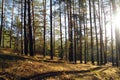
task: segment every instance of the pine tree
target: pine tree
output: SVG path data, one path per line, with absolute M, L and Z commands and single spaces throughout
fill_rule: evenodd
M 28 0 L 28 23 L 29 35 L 29 48 L 30 56 L 34 56 L 33 47 L 33 36 L 32 31 L 31 18 L 31 14 L 30 9 L 31 11 L 31 5 L 30 7 L 31 3 L 31 0 Z

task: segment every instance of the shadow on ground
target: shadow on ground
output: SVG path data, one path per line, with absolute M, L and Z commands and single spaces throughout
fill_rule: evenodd
M 73 71 L 61 71 L 49 72 L 38 74 L 24 78 L 26 80 L 32 80 L 30 79 L 35 80 L 43 79 L 44 80 L 46 78 L 50 77 L 59 76 L 65 74 L 70 75 L 68 74 L 73 74 L 84 73 L 93 71 L 101 69 L 103 67 L 98 67 L 91 69 L 87 70 Z
M 25 60 L 26 58 L 20 56 L 7 54 L 0 54 L 0 60 Z
M 31 76 L 25 77 L 18 76 L 17 74 L 11 74 L 7 72 L 4 72 L 0 73 L 0 75 L 6 75 L 12 77 L 12 79 L 10 80 L 32 80 L 30 79 L 35 80 L 43 79 L 43 80 L 50 77 L 59 76 L 65 74 L 69 75 L 70 74 L 74 74 L 85 73 L 93 71 L 102 69 L 104 67 L 97 67 L 95 68 L 90 69 L 86 70 L 74 71 L 55 71 L 43 73 L 37 74 Z M 16 55 L 4 54 L 0 54 L 0 60 L 3 60 L 4 63 L 5 59 L 7 62 L 7 60 L 11 61 L 20 60 L 24 60 L 29 59 L 27 60 L 32 60 L 36 61 L 36 60 L 29 58 L 25 58 L 21 56 Z M 62 62 L 51 61 L 50 62 L 55 63 L 60 63 Z M 49 61 L 50 60 L 45 60 L 45 62 L 49 62 Z
M 7 60 L 11 61 L 24 60 L 29 60 L 36 61 L 40 62 L 40 61 L 54 63 L 65 63 L 61 60 L 58 60 L 56 61 L 48 59 L 44 60 L 43 61 L 43 57 L 39 57 L 39 60 L 37 60 L 33 58 L 29 58 L 18 55 L 12 54 L 4 54 L 0 53 L 0 60 L 7 61 Z
M 14 75 L 7 72 L 3 73 L 0 73 L 0 75 L 6 75 L 12 77 L 12 79 L 17 80 L 43 80 L 47 78 L 52 77 L 59 76 L 65 74 L 69 75 L 70 74 L 74 74 L 85 73 L 93 71 L 102 69 L 102 67 L 97 67 L 95 68 L 94 68 L 87 70 L 73 71 L 57 71 L 49 72 L 38 74 L 32 75 L 34 76 L 23 77 L 19 76 L 14 74 Z

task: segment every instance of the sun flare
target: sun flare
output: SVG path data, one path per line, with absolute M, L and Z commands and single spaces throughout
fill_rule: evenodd
M 114 22 L 117 28 L 120 29 L 120 10 L 116 13 L 115 17 Z

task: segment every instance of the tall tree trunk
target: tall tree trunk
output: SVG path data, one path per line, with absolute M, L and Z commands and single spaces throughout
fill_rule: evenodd
M 100 13 L 101 25 L 101 43 L 102 53 L 102 57 L 103 61 L 102 62 L 102 66 L 104 63 L 104 51 L 105 47 L 103 41 L 103 22 L 104 24 L 103 20 L 104 22 L 103 17 L 103 9 L 102 0 L 100 2 L 100 6 L 101 8 Z
M 52 0 L 50 0 L 50 59 L 53 59 L 53 54 L 54 56 L 53 51 L 53 35 L 52 30 L 53 32 L 52 27 Z
M 1 47 L 4 48 L 5 46 L 4 47 L 5 43 L 5 28 L 4 28 L 6 25 L 6 11 L 3 9 L 4 12 L 3 13 L 4 18 L 3 19 L 3 26 L 4 26 L 2 30 L 2 42 Z M 5 0 L 4 3 L 5 4 L 6 4 Z
M 17 8 L 19 9 L 17 9 L 18 11 L 17 15 L 18 13 L 17 17 L 18 15 L 17 20 L 17 32 L 16 37 L 17 35 L 16 40 L 16 52 L 19 51 L 19 39 L 20 27 L 19 22 L 19 18 L 20 14 L 19 16 L 20 13 L 19 8 L 20 10 L 20 5 L 19 3 Z
M 46 0 L 43 0 L 44 12 L 44 39 L 43 52 L 43 57 L 47 56 L 46 55 Z
M 28 55 L 28 44 L 27 33 L 27 29 L 26 26 L 27 28 L 26 21 L 26 10 L 27 6 L 26 8 L 27 2 L 26 0 L 24 2 L 24 54 L 27 55 Z
M 23 54 L 23 30 L 22 32 L 23 28 L 23 0 L 21 0 L 21 54 Z
M 87 43 L 86 38 L 86 31 L 85 18 L 85 13 L 83 11 L 83 18 L 84 30 L 84 62 L 86 65 L 87 61 L 87 56 L 86 47 Z
M 96 18 L 95 7 L 95 0 L 92 0 L 93 6 L 94 19 L 95 32 L 96 38 L 96 42 L 97 54 L 97 65 L 99 65 L 99 53 L 98 40 L 98 31 L 96 22 Z
M 69 16 L 69 43 L 70 41 L 69 50 L 69 61 L 72 62 L 73 60 L 73 39 L 72 26 L 72 12 L 71 8 L 72 10 L 71 4 L 72 4 L 71 0 L 69 2 L 68 0 L 69 13 L 68 12 Z
M 55 16 L 57 15 L 55 13 L 54 15 L 54 24 L 53 22 L 54 27 L 53 32 L 54 36 L 53 40 L 54 38 L 53 43 L 53 48 L 54 46 L 53 52 L 55 56 L 56 50 L 56 45 L 55 47 L 56 41 L 55 43 L 56 39 L 55 37 L 56 37 L 55 33 L 57 33 L 55 31 L 56 23 L 55 19 L 56 20 Z M 55 9 L 56 5 L 55 7 L 54 5 L 54 11 Z
M 89 59 L 88 52 L 89 54 L 89 49 L 88 42 L 89 44 L 88 39 L 88 20 L 87 16 L 85 21 L 86 25 L 86 62 L 88 62 L 88 57 Z M 88 12 L 85 14 L 88 15 Z M 87 2 L 86 3 L 87 5 Z
M 110 19 L 111 31 L 111 52 L 112 58 L 111 56 L 112 60 L 112 66 L 114 66 L 114 56 L 113 43 L 113 32 L 112 19 L 112 11 L 111 2 L 110 5 Z
M 60 44 L 61 42 L 60 49 L 60 58 L 63 59 L 63 51 L 62 38 L 62 30 L 61 17 L 61 1 L 59 1 L 60 13 L 59 12 L 60 16 Z
M 75 8 L 75 1 L 77 0 L 73 0 L 73 22 L 74 32 L 73 30 L 74 34 L 74 36 L 73 36 L 74 38 L 73 43 L 73 48 L 74 46 L 73 51 L 74 52 L 73 55 L 75 64 L 77 60 L 76 59 L 76 22 L 74 21 L 76 21 Z
M 30 7 L 31 3 L 31 0 L 28 0 L 28 23 L 29 35 L 29 48 L 30 56 L 34 56 L 33 47 L 33 36 L 32 32 L 31 19 L 31 14 L 30 9 L 31 11 L 31 5 Z
M 6 47 L 5 46 L 5 29 L 4 27 L 2 30 L 2 48 Z M 4 15 L 4 22 L 3 26 L 5 27 L 6 25 L 6 15 Z M 6 12 L 6 11 L 5 10 L 5 12 Z M 5 14 L 5 13 L 4 12 L 4 14 Z
M 84 13 L 87 13 L 83 11 L 82 16 L 83 14 L 83 19 L 84 31 L 84 62 L 86 65 L 87 61 L 87 54 L 86 50 L 87 46 L 86 33 L 86 21 L 85 23 L 86 18 L 86 14 Z M 83 9 L 86 9 L 86 0 L 84 3 L 82 0 L 83 5 Z
M 12 33 L 13 23 L 14 11 L 14 0 L 12 0 L 12 14 L 11 23 L 10 36 L 10 49 L 12 45 Z
M 79 43 L 78 40 L 79 42 L 79 37 L 78 32 L 79 34 L 78 26 L 79 22 L 78 24 L 78 17 L 76 16 L 75 20 L 76 24 L 75 22 L 76 26 L 76 43 L 75 41 L 76 45 L 76 49 L 75 60 L 76 64 L 77 62 L 77 57 L 78 59 L 77 55 L 79 47 L 78 48 Z
M 93 65 L 94 63 L 94 56 L 93 47 L 94 49 L 93 45 L 94 41 L 93 40 L 93 33 L 92 35 L 93 31 L 92 27 L 93 29 L 92 20 L 92 13 L 91 6 L 92 8 L 91 4 L 91 0 L 89 0 L 89 12 L 90 20 L 90 24 L 91 36 L 91 60 Z
M 100 32 L 99 30 L 100 34 L 100 65 L 104 64 L 103 63 L 103 48 L 102 45 L 103 47 L 102 40 L 102 31 L 101 24 L 101 20 L 100 9 L 101 11 L 100 5 L 100 1 L 98 0 L 98 18 L 99 26 Z
M 104 40 L 105 38 L 105 43 L 104 46 L 105 44 L 104 48 L 105 46 L 104 53 L 104 64 L 108 63 L 107 62 L 107 32 L 106 23 L 107 25 L 106 21 L 106 17 L 105 8 L 104 7 L 102 8 L 103 10 L 104 21 L 103 19 L 104 23 L 105 35 Z M 102 6 L 105 6 L 103 4 L 103 0 L 102 2 Z
M 4 0 L 2 0 L 2 12 L 1 17 L 1 21 L 0 34 L 0 47 L 1 47 L 2 35 L 3 24 L 4 12 Z
M 82 29 L 81 20 L 81 16 L 80 18 L 81 14 L 81 1 L 79 0 L 79 20 L 80 32 L 80 63 L 82 63 Z
M 67 5 L 67 1 L 68 0 L 65 0 L 64 8 L 64 14 L 65 26 L 65 51 L 66 61 L 68 57 L 68 48 L 67 44 L 68 46 L 67 35 L 67 28 L 66 19 L 66 15 L 67 13 L 66 8 L 67 6 L 66 7 L 65 4 Z
M 77 62 L 79 50 L 79 19 L 77 15 L 76 20 L 76 27 L 77 25 L 76 30 L 76 62 Z
M 35 25 L 34 18 L 34 0 L 32 0 L 32 25 L 33 29 L 32 27 L 33 31 L 33 49 L 34 55 L 36 52 L 36 48 L 35 35 L 35 28 L 34 23 Z
M 70 27 L 69 27 L 70 26 L 70 9 L 69 8 L 70 8 L 70 2 L 68 0 L 66 1 L 66 5 L 67 5 L 67 13 L 66 14 L 67 14 L 67 20 L 68 20 L 68 24 L 67 24 L 68 25 L 67 27 L 68 27 L 68 44 L 67 45 L 68 45 L 68 56 L 67 56 L 67 59 L 68 61 L 72 61 L 71 43 L 70 43 L 71 39 L 70 39 Z M 68 44 L 69 44 L 69 45 Z

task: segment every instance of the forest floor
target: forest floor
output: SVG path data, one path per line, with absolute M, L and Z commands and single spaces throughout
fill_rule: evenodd
M 108 64 L 104 66 L 91 65 L 90 63 L 85 64 L 81 64 L 77 63 L 78 64 L 68 63 L 66 62 L 58 59 L 56 58 L 53 60 L 49 60 L 49 57 L 44 58 L 40 56 L 31 57 L 29 56 L 24 56 L 16 55 L 16 53 L 11 53 L 11 51 L 7 49 L 8 50 L 0 50 L 0 80 L 120 80 L 120 68 L 114 67 L 113 67 L 109 64 Z

